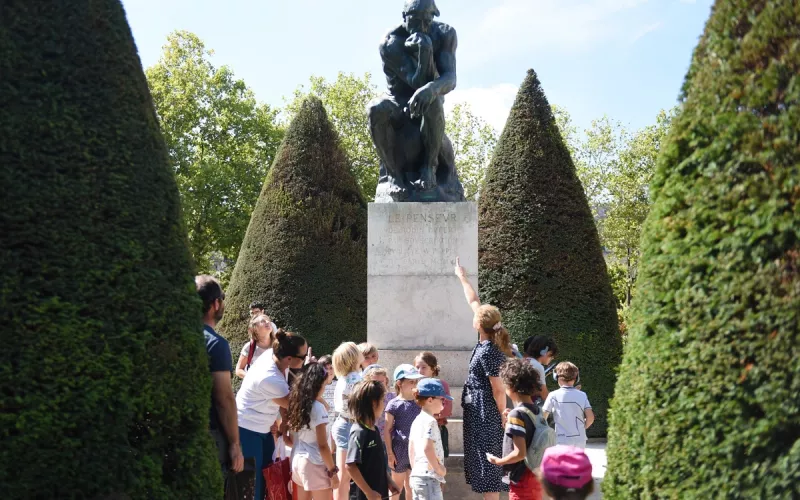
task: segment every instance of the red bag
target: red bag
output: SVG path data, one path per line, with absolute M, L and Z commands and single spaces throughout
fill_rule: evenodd
M 263 474 L 266 485 L 266 500 L 292 500 L 293 485 L 290 459 L 285 456 L 285 447 L 281 438 L 275 445 L 278 449 L 280 458 L 268 466 L 263 469 Z

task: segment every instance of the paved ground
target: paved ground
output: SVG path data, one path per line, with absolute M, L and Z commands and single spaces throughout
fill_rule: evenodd
M 600 491 L 600 487 L 606 471 L 606 442 L 595 442 L 587 444 L 586 453 L 593 465 L 593 476 L 596 482 L 595 493 L 588 498 L 592 499 L 598 499 L 602 498 Z

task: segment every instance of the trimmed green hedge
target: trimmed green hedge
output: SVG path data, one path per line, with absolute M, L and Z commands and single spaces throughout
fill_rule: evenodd
M 211 384 L 185 231 L 181 225 L 178 192 L 134 42 L 119 0 L 44 2 L 10 0 L 0 7 L 0 200 L 0 333 L 3 347 L 0 351 L 0 481 L 3 498 L 87 498 L 110 497 L 138 499 L 218 498 L 222 491 L 221 475 L 208 429 Z
M 487 172 L 479 203 L 479 243 L 480 287 L 482 299 L 499 307 L 513 338 L 520 346 L 527 336 L 540 334 L 554 336 L 560 351 L 557 361 L 570 360 L 579 367 L 584 391 L 589 397 L 597 417 L 596 423 L 588 431 L 589 436 L 604 436 L 606 432 L 607 407 L 615 382 L 615 368 L 620 361 L 621 345 L 614 299 L 592 214 L 569 153 L 561 137 L 549 105 L 535 72 L 530 70 L 519 92 Z
M 654 205 L 644 228 L 642 264 L 630 327 L 630 335 L 613 404 L 605 492 L 609 498 L 797 498 L 800 487 L 800 162 L 800 11 L 794 0 L 750 1 L 716 1 L 683 87 L 683 104 L 661 154 L 652 186 Z
M 256 300 L 265 303 L 267 312 L 276 324 L 306 336 L 316 355 L 329 353 L 344 340 L 366 340 L 366 316 L 367 274 L 366 237 L 367 215 L 366 204 L 352 175 L 335 131 L 319 98 L 309 97 L 304 102 L 287 131 L 254 210 L 227 293 L 226 312 L 219 330 L 231 343 L 235 358 L 246 341 L 250 302 Z

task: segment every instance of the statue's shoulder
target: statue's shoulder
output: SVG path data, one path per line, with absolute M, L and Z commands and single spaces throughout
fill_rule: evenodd
M 431 28 L 439 33 L 442 37 L 447 38 L 452 37 L 456 37 L 456 31 L 453 27 L 448 24 L 440 22 L 434 21 L 432 24 Z
M 400 25 L 389 31 L 381 40 L 379 47 L 382 52 L 391 50 L 396 47 L 402 48 L 408 35 L 404 27 Z
M 438 22 L 434 21 L 431 26 L 432 35 L 440 41 L 442 47 L 446 47 L 454 50 L 457 45 L 457 36 L 455 28 L 445 23 Z

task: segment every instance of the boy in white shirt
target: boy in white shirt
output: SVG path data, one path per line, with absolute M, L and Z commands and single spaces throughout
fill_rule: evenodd
M 586 430 L 593 424 L 595 417 L 586 394 L 574 387 L 579 375 L 579 370 L 572 362 L 562 362 L 555 367 L 555 376 L 561 388 L 549 394 L 542 408 L 545 420 L 551 412 L 554 417 L 557 445 L 569 445 L 585 449 L 587 440 Z
M 419 381 L 415 390 L 417 401 L 422 410 L 413 422 L 410 430 L 409 447 L 409 457 L 412 468 L 410 478 L 413 500 L 444 500 L 441 485 L 445 481 L 446 470 L 444 466 L 444 453 L 440 431 L 435 415 L 444 409 L 444 401 L 454 399 L 447 394 L 441 381 L 437 379 L 426 378 Z

